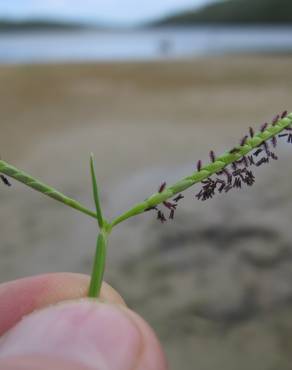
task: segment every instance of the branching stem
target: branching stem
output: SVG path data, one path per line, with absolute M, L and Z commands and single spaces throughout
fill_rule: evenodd
M 96 249 L 89 290 L 88 297 L 99 297 L 104 271 L 108 238 L 112 228 L 129 218 L 154 208 L 163 202 L 165 206 L 167 200 L 178 194 L 197 183 L 207 179 L 225 169 L 229 165 L 245 158 L 246 155 L 255 149 L 261 151 L 260 146 L 265 145 L 267 150 L 267 140 L 272 139 L 276 144 L 276 136 L 282 131 L 286 129 L 291 131 L 292 117 L 292 113 L 288 114 L 285 110 L 279 119 L 278 115 L 271 124 L 264 124 L 259 133 L 254 134 L 253 129 L 250 129 L 250 139 L 246 136 L 242 139 L 241 143 L 230 151 L 225 152 L 223 155 L 216 157 L 213 151 L 211 151 L 211 162 L 203 167 L 200 160 L 197 167 L 197 171 L 172 185 L 164 188 L 152 195 L 142 202 L 137 204 L 127 211 L 110 222 L 103 218 L 95 172 L 93 155 L 91 155 L 90 164 L 94 199 L 96 208 L 96 213 L 85 207 L 77 201 L 66 196 L 58 191 L 2 160 L 0 160 L 0 173 L 12 178 L 66 205 L 96 219 L 100 230 L 97 238 Z M 278 136 L 288 136 L 288 142 L 292 143 L 292 133 L 286 133 Z M 5 185 L 10 185 L 9 181 L 4 179 Z M 267 162 L 267 157 L 260 160 Z

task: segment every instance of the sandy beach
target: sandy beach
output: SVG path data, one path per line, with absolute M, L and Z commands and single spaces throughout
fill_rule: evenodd
M 163 181 L 170 183 L 193 171 L 197 160 L 207 161 L 210 148 L 218 154 L 235 145 L 251 125 L 256 128 L 285 109 L 292 110 L 291 98 L 292 84 L 292 56 L 258 56 L 214 57 L 187 61 L 136 63 L 0 66 L 0 154 L 2 158 L 93 208 L 89 171 L 89 153 L 93 152 L 96 158 L 97 172 L 105 215 L 112 218 L 154 192 Z M 292 358 L 292 237 L 290 232 L 292 211 L 291 160 L 292 146 L 280 144 L 277 149 L 279 161 L 256 169 L 256 185 L 225 194 L 203 203 L 194 200 L 198 187 L 188 191 L 177 212 L 175 221 L 160 226 L 151 212 L 128 221 L 117 228 L 111 237 L 107 265 L 106 280 L 122 293 L 128 304 L 146 318 L 157 332 L 167 353 L 171 370 L 242 370 L 290 370 Z M 13 181 L 12 188 L 0 187 L 0 281 L 46 272 L 65 271 L 89 273 L 95 246 L 96 223 L 81 213 L 75 212 Z

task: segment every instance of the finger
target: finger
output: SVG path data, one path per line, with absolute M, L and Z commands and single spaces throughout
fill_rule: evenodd
M 10 370 L 53 370 L 51 369 L 58 370 L 93 370 L 85 366 L 74 363 L 70 361 L 64 361 L 60 359 L 54 359 L 48 358 L 44 356 L 39 356 L 33 355 L 35 356 L 23 356 L 1 360 L 0 359 L 0 363 L 1 369 Z
M 0 368 L 3 368 L 1 361 L 16 361 L 21 356 L 33 358 L 40 356 L 54 360 L 67 361 L 80 365 L 81 370 L 83 365 L 91 369 L 114 370 L 166 370 L 166 361 L 158 341 L 152 330 L 144 320 L 124 306 L 108 304 L 87 299 L 77 302 L 68 302 L 48 307 L 27 316 L 4 336 L 0 341 Z M 45 362 L 40 358 L 41 369 L 46 370 Z
M 49 274 L 21 279 L 6 283 L 0 285 L 0 336 L 18 322 L 23 316 L 28 314 L 33 311 L 61 301 L 76 299 L 86 297 L 89 284 L 89 277 L 85 275 L 68 273 L 57 273 L 55 274 Z M 112 288 L 108 284 L 103 283 L 100 298 L 102 301 L 119 304 L 125 304 L 120 295 Z

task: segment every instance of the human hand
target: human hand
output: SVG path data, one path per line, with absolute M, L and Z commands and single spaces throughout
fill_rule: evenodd
M 84 299 L 88 288 L 89 278 L 83 275 L 63 273 L 44 275 L 22 279 L 0 285 L 0 369 L 11 370 L 155 370 L 167 370 L 166 361 L 159 343 L 152 330 L 139 315 L 128 309 L 120 295 L 104 282 L 99 300 Z

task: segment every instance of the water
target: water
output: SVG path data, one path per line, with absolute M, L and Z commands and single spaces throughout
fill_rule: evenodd
M 179 28 L 109 31 L 45 31 L 37 32 L 29 31 L 0 33 L 0 63 L 31 63 L 64 62 L 117 61 L 148 60 L 184 58 L 231 53 L 274 52 L 292 52 L 292 27 L 194 27 L 192 28 Z

